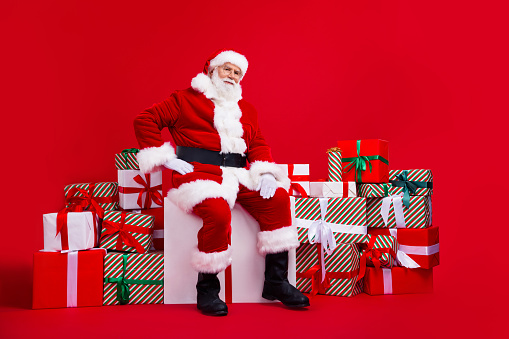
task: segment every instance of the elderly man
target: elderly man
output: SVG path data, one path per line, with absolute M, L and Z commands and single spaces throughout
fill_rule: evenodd
M 206 315 L 227 315 L 227 306 L 219 297 L 220 285 L 216 274 L 230 265 L 231 209 L 237 201 L 257 220 L 260 226 L 257 243 L 260 254 L 265 255 L 265 280 L 262 297 L 271 300 L 279 300 L 285 305 L 291 307 L 309 307 L 309 300 L 287 281 L 288 251 L 299 246 L 296 228 L 291 225 L 290 204 L 288 193 L 289 179 L 273 161 L 270 150 L 259 128 L 257 112 L 251 104 L 243 100 L 240 82 L 245 75 L 248 67 L 247 59 L 243 55 L 231 50 L 222 50 L 215 53 L 207 60 L 203 72 L 192 79 L 190 88 L 175 92 L 167 99 L 142 112 L 134 121 L 135 132 L 141 149 L 138 158 L 141 171 L 147 173 L 166 168 L 173 170 L 173 187 L 167 196 L 186 212 L 195 214 L 203 219 L 203 225 L 198 234 L 198 246 L 191 263 L 198 272 L 197 295 L 197 307 Z M 161 129 L 168 127 L 176 146 L 176 153 L 172 146 L 161 139 Z

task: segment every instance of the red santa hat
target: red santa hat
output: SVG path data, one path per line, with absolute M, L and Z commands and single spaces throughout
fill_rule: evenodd
M 240 68 L 242 73 L 240 78 L 243 78 L 247 71 L 248 67 L 248 62 L 245 56 L 235 51 L 226 49 L 222 49 L 217 51 L 210 56 L 206 62 L 204 68 L 203 73 L 207 75 L 210 71 L 214 69 L 215 67 L 220 66 L 227 62 L 231 63 Z

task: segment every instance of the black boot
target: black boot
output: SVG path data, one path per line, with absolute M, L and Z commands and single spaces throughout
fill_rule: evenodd
M 265 265 L 265 279 L 262 297 L 269 300 L 280 300 L 285 306 L 292 307 L 304 307 L 309 306 L 309 299 L 293 286 L 289 282 L 287 278 L 288 272 L 288 251 L 272 254 L 266 254 Z
M 223 316 L 228 314 L 228 309 L 226 304 L 220 299 L 218 295 L 220 290 L 220 283 L 217 274 L 198 273 L 198 281 L 196 286 L 197 290 L 197 306 L 200 311 L 204 314 L 209 315 L 219 316 Z

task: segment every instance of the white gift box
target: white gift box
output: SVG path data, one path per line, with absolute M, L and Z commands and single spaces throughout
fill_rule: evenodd
M 348 181 L 350 182 L 333 182 L 329 181 L 327 182 L 310 182 L 310 197 L 329 197 L 334 198 L 353 197 L 357 196 L 356 182 Z
M 130 192 L 134 190 L 140 190 L 145 187 L 134 180 L 136 176 L 140 175 L 143 181 L 146 182 L 146 176 L 142 174 L 140 170 L 118 170 L 119 198 L 119 204 L 120 208 L 128 210 L 130 209 L 151 208 L 162 208 L 162 205 L 158 205 L 152 199 L 150 207 L 145 206 L 145 201 L 147 192 L 143 192 L 141 202 L 143 206 L 138 205 L 139 192 Z M 150 187 L 154 187 L 162 184 L 162 171 L 157 171 L 159 172 L 150 173 Z M 162 186 L 158 191 L 162 198 Z
M 96 245 L 97 236 L 100 233 L 98 228 L 99 222 L 97 216 L 95 227 L 97 227 L 94 232 L 94 216 L 92 212 L 67 212 L 67 233 L 69 250 L 84 250 L 92 248 Z M 57 225 L 57 217 L 58 213 L 43 214 L 44 246 L 44 251 L 63 251 L 61 242 L 62 232 L 56 235 Z
M 283 170 L 285 174 L 287 174 L 290 179 L 292 184 L 299 184 L 309 196 L 310 190 L 309 175 L 310 171 L 309 168 L 309 164 L 279 164 L 278 166 Z M 296 189 L 290 188 L 289 193 L 291 195 L 297 196 L 301 196 L 301 192 L 300 194 Z
M 197 246 L 197 234 L 202 225 L 202 220 L 193 214 L 187 214 L 181 210 L 167 198 L 164 199 L 165 216 L 164 235 L 164 255 L 165 259 L 164 272 L 164 304 L 195 304 L 197 295 L 196 286 L 198 273 L 191 267 L 191 257 Z M 265 258 L 259 254 L 256 244 L 259 226 L 255 219 L 248 214 L 241 206 L 236 205 L 232 211 L 232 221 L 231 248 L 232 252 L 231 277 L 229 284 L 225 284 L 226 280 L 225 271 L 219 272 L 218 277 L 221 285 L 220 298 L 225 302 L 225 286 L 231 286 L 231 298 L 233 303 L 253 303 L 270 302 L 261 297 L 264 280 Z M 289 270 L 288 277 L 291 284 L 295 286 L 296 268 L 296 255 L 294 249 L 289 254 Z

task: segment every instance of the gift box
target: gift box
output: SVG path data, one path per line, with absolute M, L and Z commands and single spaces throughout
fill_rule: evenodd
M 85 183 L 66 185 L 65 190 L 66 208 L 75 205 L 81 205 L 85 210 L 96 211 L 101 219 L 103 211 L 118 210 L 119 207 L 118 202 L 118 184 L 115 182 L 101 182 L 97 183 Z
M 85 251 L 75 251 L 63 253 L 59 252 L 38 252 L 34 253 L 33 277 L 33 300 L 32 305 L 33 309 L 74 307 L 97 306 L 102 306 L 103 294 L 103 264 L 106 251 L 101 249 L 94 249 Z
M 369 266 L 373 266 L 377 268 L 383 267 L 388 268 L 392 268 L 395 263 L 399 246 L 396 238 L 390 235 L 380 235 L 368 234 L 366 241 L 359 246 L 362 250 L 362 255 L 366 257 L 366 264 Z
M 431 196 L 410 196 L 408 202 L 408 208 L 404 203 L 404 198 L 402 193 L 401 195 L 391 196 L 383 198 L 367 198 L 367 226 L 371 228 L 427 228 L 432 226 L 432 209 Z
M 327 182 L 323 181 L 317 182 L 310 182 L 310 197 L 332 197 L 330 198 L 339 197 L 339 198 L 346 197 L 357 197 L 357 192 L 356 183 L 352 181 L 348 182 L 332 181 Z
M 133 210 L 129 212 L 153 216 L 154 217 L 153 238 L 153 247 L 157 250 L 164 250 L 164 208 L 155 209 Z
M 164 253 L 156 252 L 154 253 L 141 254 L 127 253 L 108 253 L 104 260 L 104 290 L 103 305 L 134 304 L 162 304 L 164 296 Z
M 120 153 L 115 154 L 115 165 L 118 170 L 139 170 L 139 164 L 137 158 L 137 154 L 140 150 L 136 148 L 132 148 L 130 149 L 125 149 Z
M 95 247 L 98 243 L 99 224 L 95 213 L 89 212 L 70 212 L 67 208 L 57 213 L 43 214 L 44 246 L 44 250 L 49 251 L 74 250 L 83 250 Z
M 399 244 L 399 249 L 397 253 L 398 261 L 398 265 L 412 268 L 417 267 L 428 269 L 438 265 L 439 263 L 439 227 L 432 227 L 424 229 L 368 229 L 368 234 L 380 236 L 381 235 L 390 235 L 396 238 Z
M 119 207 L 125 210 L 134 209 L 140 209 L 161 208 L 163 203 L 162 188 L 162 172 L 160 171 L 152 173 L 143 174 L 138 170 L 118 170 L 118 175 Z
M 264 282 L 265 258 L 259 254 L 256 244 L 257 235 L 259 231 L 259 226 L 255 219 L 246 212 L 238 203 L 232 210 L 231 219 L 232 230 L 231 235 L 231 244 L 232 264 L 225 270 L 218 273 L 221 289 L 219 294 L 220 298 L 228 304 L 233 303 L 264 303 L 269 301 L 261 297 Z M 165 271 L 165 304 L 196 304 L 196 291 L 197 273 L 191 265 L 192 256 L 197 247 L 197 234 L 202 225 L 202 220 L 195 215 L 185 213 L 166 197 L 164 202 L 165 216 L 164 235 Z M 295 285 L 295 250 L 290 250 L 289 255 L 288 277 L 290 284 Z
M 290 195 L 307 197 L 310 193 L 309 182 L 309 164 L 279 164 L 278 166 L 287 174 L 291 182 L 289 193 Z
M 388 142 L 380 139 L 370 139 L 368 140 L 358 140 L 338 141 L 337 146 L 341 149 L 343 166 L 342 181 L 355 181 L 359 183 L 385 183 L 389 182 L 389 165 Z
M 299 239 L 301 243 L 312 243 L 321 242 L 328 250 L 329 244 L 346 243 L 355 243 L 367 241 L 366 210 L 366 199 L 357 197 L 347 198 L 306 198 L 290 197 L 292 212 L 295 216 L 293 223 L 298 228 Z
M 154 223 L 154 217 L 149 215 L 143 215 L 143 214 L 114 211 L 109 211 L 104 213 L 104 219 L 102 223 L 102 229 L 100 241 L 100 247 L 119 251 L 143 253 L 148 252 L 152 242 L 152 234 Z
M 391 170 L 389 177 L 390 183 L 370 184 L 359 184 L 358 191 L 359 191 L 359 195 L 367 198 L 380 197 L 384 197 L 403 194 L 405 205 L 408 205 L 409 196 L 430 196 L 433 192 L 433 178 L 431 170 L 423 169 L 415 169 L 411 170 Z
M 297 282 L 296 287 L 302 292 L 307 292 L 313 294 L 322 294 L 349 297 L 354 296 L 362 292 L 362 280 L 365 264 L 362 260 L 357 244 L 338 244 L 330 254 L 324 253 L 321 244 L 312 244 L 306 243 L 300 245 L 296 253 L 296 272 Z
M 333 147 L 327 150 L 328 158 L 328 180 L 332 182 L 342 182 L 342 172 L 343 168 L 342 163 L 342 156 L 341 151 L 339 147 Z
M 364 278 L 364 292 L 370 295 L 399 294 L 420 293 L 431 293 L 433 290 L 433 273 L 432 269 L 412 269 L 401 267 L 395 267 L 391 269 L 383 268 L 384 269 L 379 269 L 368 267 Z

